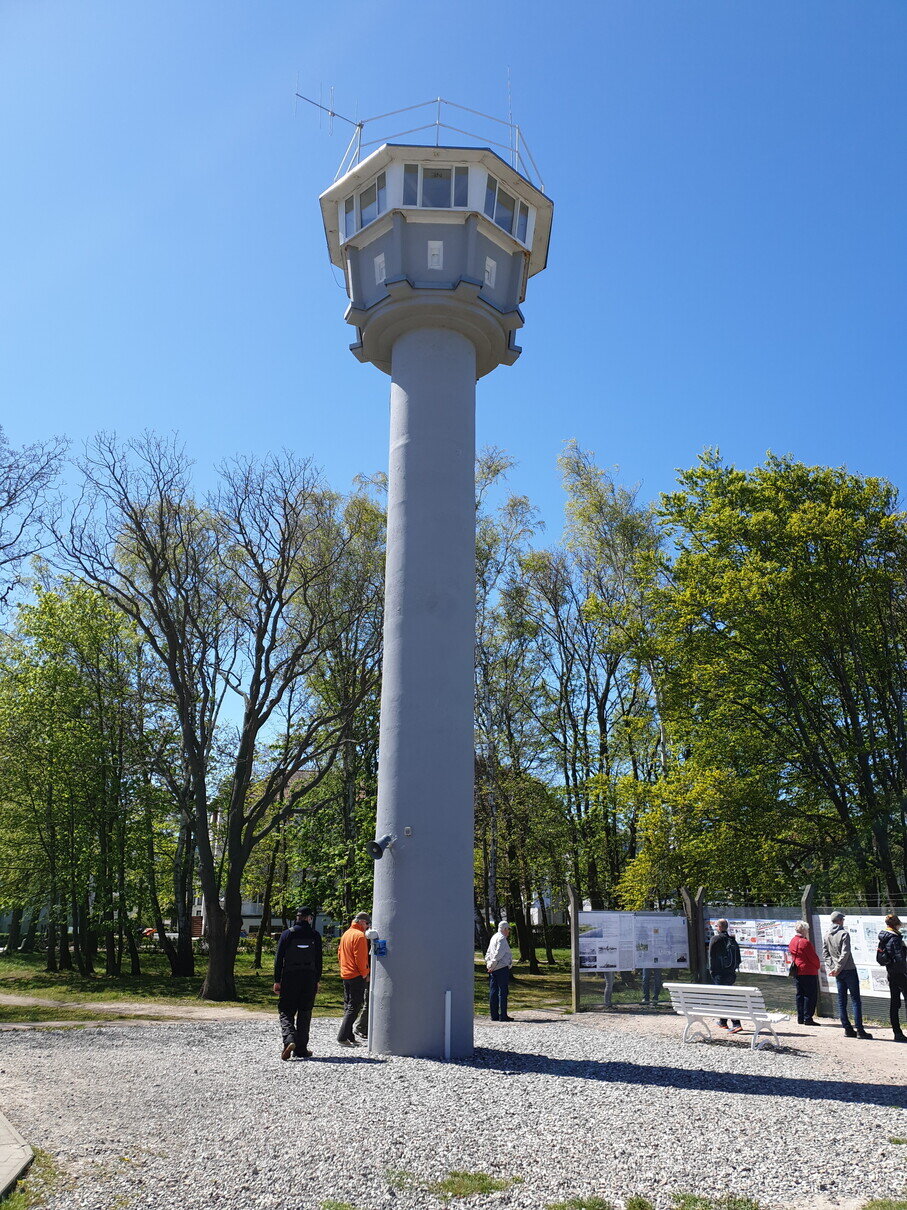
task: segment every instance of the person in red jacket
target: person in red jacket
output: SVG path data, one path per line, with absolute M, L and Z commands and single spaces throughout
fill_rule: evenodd
M 341 936 L 338 948 L 339 969 L 344 989 L 344 1012 L 337 1039 L 342 1046 L 353 1047 L 360 1045 L 353 1036 L 353 1027 L 357 1016 L 362 1008 L 368 986 L 369 974 L 369 944 L 364 932 L 372 925 L 368 913 L 361 912 L 354 917 L 350 926 Z
M 819 1024 L 813 1019 L 818 997 L 818 975 L 821 963 L 819 956 L 809 938 L 809 924 L 801 920 L 796 926 L 794 936 L 789 944 L 789 953 L 796 970 L 796 1002 L 798 1023 L 813 1026 Z

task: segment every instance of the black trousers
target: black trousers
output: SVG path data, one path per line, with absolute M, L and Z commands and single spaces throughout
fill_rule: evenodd
M 796 1003 L 798 1023 L 802 1024 L 806 1021 L 812 1019 L 817 1005 L 819 986 L 818 975 L 798 975 L 796 977 Z
M 357 976 L 351 979 L 343 979 L 344 997 L 344 1014 L 337 1037 L 339 1041 L 353 1041 L 353 1029 L 354 1023 L 363 1006 L 367 987 L 365 979 Z
M 907 1011 L 907 976 L 888 972 L 888 979 L 890 998 L 890 1025 L 895 1035 L 905 1032 L 900 1020 L 900 1002 L 902 998 Z
M 318 980 L 314 973 L 300 972 L 283 978 L 278 1003 L 279 1018 L 284 1045 L 295 1044 L 297 1055 L 308 1049 L 310 1025 Z

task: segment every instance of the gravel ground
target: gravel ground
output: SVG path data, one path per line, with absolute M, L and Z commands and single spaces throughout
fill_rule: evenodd
M 280 1063 L 277 1024 L 211 1022 L 4 1033 L 0 1055 L 0 1106 L 31 1144 L 52 1153 L 68 1178 L 66 1187 L 47 1203 L 49 1210 L 318 1210 L 328 1198 L 363 1209 L 436 1210 L 446 1203 L 424 1187 L 458 1169 L 521 1182 L 458 1204 L 530 1210 L 572 1197 L 596 1195 L 617 1201 L 639 1192 L 664 1208 L 675 1191 L 748 1194 L 769 1206 L 825 1206 L 881 1196 L 907 1197 L 907 1147 L 889 1144 L 891 1137 L 907 1138 L 907 1101 L 902 1084 L 835 1077 L 826 1060 L 788 1045 L 781 1053 L 755 1052 L 729 1041 L 682 1046 L 677 1018 L 673 1034 L 609 1028 L 606 1021 L 476 1025 L 477 1058 L 469 1064 L 373 1057 L 336 1046 L 336 1021 L 313 1022 L 313 1060 Z

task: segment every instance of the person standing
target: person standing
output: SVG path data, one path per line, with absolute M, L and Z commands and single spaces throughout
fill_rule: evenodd
M 513 962 L 513 955 L 508 941 L 510 930 L 509 922 L 501 921 L 496 932 L 492 938 L 485 956 L 485 963 L 489 976 L 489 994 L 490 1016 L 493 1021 L 512 1021 L 507 1012 L 510 975 Z
M 642 1005 L 649 1005 L 650 1001 L 653 1007 L 657 1007 L 662 986 L 662 969 L 657 967 L 648 967 L 643 970 L 642 979 Z
M 344 1012 L 337 1038 L 340 1044 L 347 1047 L 355 1047 L 361 1044 L 353 1037 L 354 1024 L 363 1006 L 370 976 L 369 959 L 369 945 L 365 933 L 372 923 L 369 914 L 361 911 L 353 919 L 350 926 L 341 936 L 338 947 L 338 963 L 344 991 Z
M 742 960 L 738 944 L 735 937 L 728 932 L 729 924 L 726 918 L 715 921 L 715 931 L 709 943 L 708 952 L 708 967 L 713 984 L 731 986 L 736 982 L 737 972 Z M 739 1019 L 730 1019 L 730 1033 L 741 1033 L 742 1026 Z M 718 1022 L 719 1028 L 729 1028 L 728 1019 L 722 1017 Z
M 900 1003 L 902 999 L 907 1010 L 907 946 L 901 933 L 902 923 L 896 914 L 891 914 L 885 917 L 885 929 L 878 935 L 877 961 L 886 968 L 890 994 L 890 1022 L 893 1033 L 893 1040 L 897 1042 L 907 1042 L 907 1036 L 901 1026 L 900 1019 Z
M 799 921 L 795 927 L 795 933 L 788 946 L 789 954 L 796 969 L 796 1003 L 798 1023 L 810 1026 L 817 1026 L 814 1015 L 818 998 L 818 974 L 821 963 L 818 954 L 809 938 L 809 924 L 805 921 Z
M 294 1054 L 301 1059 L 312 1057 L 308 1045 L 312 1010 L 322 974 L 323 952 L 321 935 L 313 928 L 314 908 L 302 907 L 297 910 L 294 926 L 282 933 L 276 950 L 273 991 L 279 996 L 278 1011 L 283 1041 L 282 1060 L 289 1060 Z
M 836 911 L 830 915 L 832 927 L 823 942 L 823 956 L 826 969 L 836 980 L 839 1015 L 846 1036 L 871 1040 L 871 1035 L 864 1029 L 859 977 L 852 954 L 850 934 L 844 926 L 844 912 Z M 848 993 L 852 1002 L 854 1023 L 852 1027 L 848 1014 Z

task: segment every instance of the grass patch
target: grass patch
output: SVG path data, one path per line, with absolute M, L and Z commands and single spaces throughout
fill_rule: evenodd
M 731 1194 L 726 1194 L 714 1197 L 685 1193 L 676 1193 L 674 1197 L 674 1210 L 762 1210 L 759 1203 L 752 1199 Z
M 900 1145 L 907 1145 L 907 1138 L 892 1137 L 888 1139 L 889 1144 Z
M 424 1185 L 427 1192 L 446 1197 L 459 1198 L 480 1194 L 487 1194 L 503 1191 L 520 1182 L 523 1178 L 494 1178 L 483 1172 L 451 1171 L 442 1180 Z
M 641 1195 L 633 1195 L 625 1202 L 625 1210 L 654 1210 L 653 1202 Z
M 907 1210 L 907 1200 L 876 1199 L 864 1204 L 861 1210 Z
M 355 1206 L 350 1203 L 333 1200 L 322 1201 L 320 1210 L 358 1210 Z
M 0 956 L 0 992 L 64 1001 L 70 1006 L 98 1001 L 155 1001 L 172 1005 L 196 1001 L 205 970 L 205 958 L 199 955 L 196 976 L 174 978 L 163 955 L 142 953 L 142 975 L 109 977 L 101 973 L 84 977 L 75 972 L 47 973 L 43 954 Z M 569 950 L 557 950 L 555 967 L 542 963 L 539 975 L 529 975 L 527 964 L 515 963 L 510 993 L 511 1009 L 568 1009 L 570 1004 L 570 973 Z M 252 954 L 239 953 L 236 964 L 237 1000 L 227 1004 L 276 1012 L 276 997 L 273 992 L 273 955 L 264 955 L 264 965 L 258 972 L 252 968 Z M 313 1015 L 318 1017 L 343 1015 L 343 988 L 337 967 L 335 941 L 325 942 L 325 967 Z M 475 970 L 475 1007 L 481 1016 L 488 1013 L 488 978 L 484 966 L 477 955 Z M 37 1016 L 5 1019 L 38 1020 Z
M 30 1210 L 41 1205 L 53 1193 L 59 1190 L 64 1183 L 61 1171 L 50 1154 L 38 1148 L 33 1148 L 34 1160 L 24 1176 L 20 1179 L 6 1199 L 0 1200 L 3 1210 Z
M 417 1186 L 414 1176 L 409 1172 L 402 1170 L 388 1170 L 385 1174 L 385 1180 L 389 1188 L 396 1191 L 405 1191 L 410 1190 Z
M 597 1196 L 589 1197 L 575 1197 L 563 1202 L 550 1203 L 546 1206 L 546 1210 L 614 1210 L 613 1204 Z

